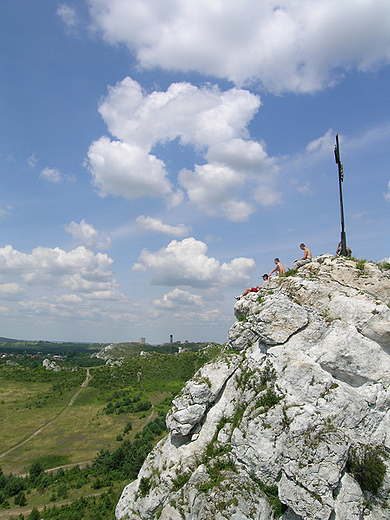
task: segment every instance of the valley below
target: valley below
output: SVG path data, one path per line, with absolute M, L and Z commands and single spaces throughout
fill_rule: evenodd
M 197 369 L 219 352 L 219 346 L 196 345 L 179 353 L 179 348 L 170 346 L 157 352 L 150 347 L 149 352 L 141 350 L 137 344 L 122 344 L 110 349 L 110 355 L 103 360 L 87 351 L 75 354 L 69 351 L 63 355 L 6 353 L 2 355 L 0 367 L 0 505 L 0 520 L 35 518 L 35 511 L 39 512 L 39 518 L 95 518 L 114 519 L 114 510 L 123 487 L 136 476 L 146 456 L 155 444 L 165 433 L 165 416 L 173 398 Z

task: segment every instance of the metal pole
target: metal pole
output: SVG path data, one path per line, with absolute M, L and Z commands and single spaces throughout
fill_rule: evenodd
M 340 154 L 338 134 L 336 134 L 336 144 L 334 148 L 335 158 L 337 165 L 338 163 L 339 183 L 340 204 L 341 218 L 341 256 L 347 256 L 347 249 L 345 228 L 344 221 L 343 197 L 342 193 L 343 171 L 343 166 L 340 159 Z

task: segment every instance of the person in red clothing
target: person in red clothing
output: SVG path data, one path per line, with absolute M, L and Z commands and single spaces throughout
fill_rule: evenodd
M 250 292 L 258 292 L 258 291 L 260 288 L 260 286 L 255 286 L 257 287 L 252 287 L 248 288 L 244 291 L 242 295 L 236 296 L 235 295 L 235 299 L 239 300 L 240 298 L 245 296 Z M 262 277 L 264 282 L 268 281 L 268 275 L 264 273 L 263 277 Z

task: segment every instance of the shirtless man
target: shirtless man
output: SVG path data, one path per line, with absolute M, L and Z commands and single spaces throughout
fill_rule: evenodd
M 274 262 L 276 265 L 276 267 L 269 273 L 269 277 L 275 272 L 276 275 L 280 276 L 285 274 L 285 269 L 281 263 L 280 262 L 279 258 L 275 258 L 274 261 Z
M 294 266 L 295 270 L 304 265 L 312 261 L 312 254 L 310 250 L 306 247 L 304 243 L 301 243 L 299 247 L 304 251 L 304 256 L 300 259 L 295 261 Z

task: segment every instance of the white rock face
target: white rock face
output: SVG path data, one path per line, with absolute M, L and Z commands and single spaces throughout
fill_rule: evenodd
M 48 359 L 44 359 L 42 363 L 46 370 L 52 370 L 56 372 L 61 371 L 61 367 L 54 362 L 55 361 L 51 361 Z
M 279 516 L 283 520 L 384 520 L 390 518 L 390 479 L 388 470 L 376 496 L 354 478 L 348 462 L 354 447 L 379 446 L 385 451 L 390 449 L 390 272 L 383 272 L 373 263 L 357 264 L 352 260 L 324 255 L 299 269 L 295 277 L 274 278 L 257 293 L 250 293 L 235 304 L 236 323 L 230 328 L 225 353 L 216 360 L 202 368 L 175 399 L 167 418 L 169 433 L 148 456 L 136 480 L 126 487 L 116 509 L 116 519 L 211 520 L 270 520 Z M 142 493 L 141 481 L 148 484 L 146 494 Z M 388 469 L 389 461 L 382 456 L 382 462 Z

